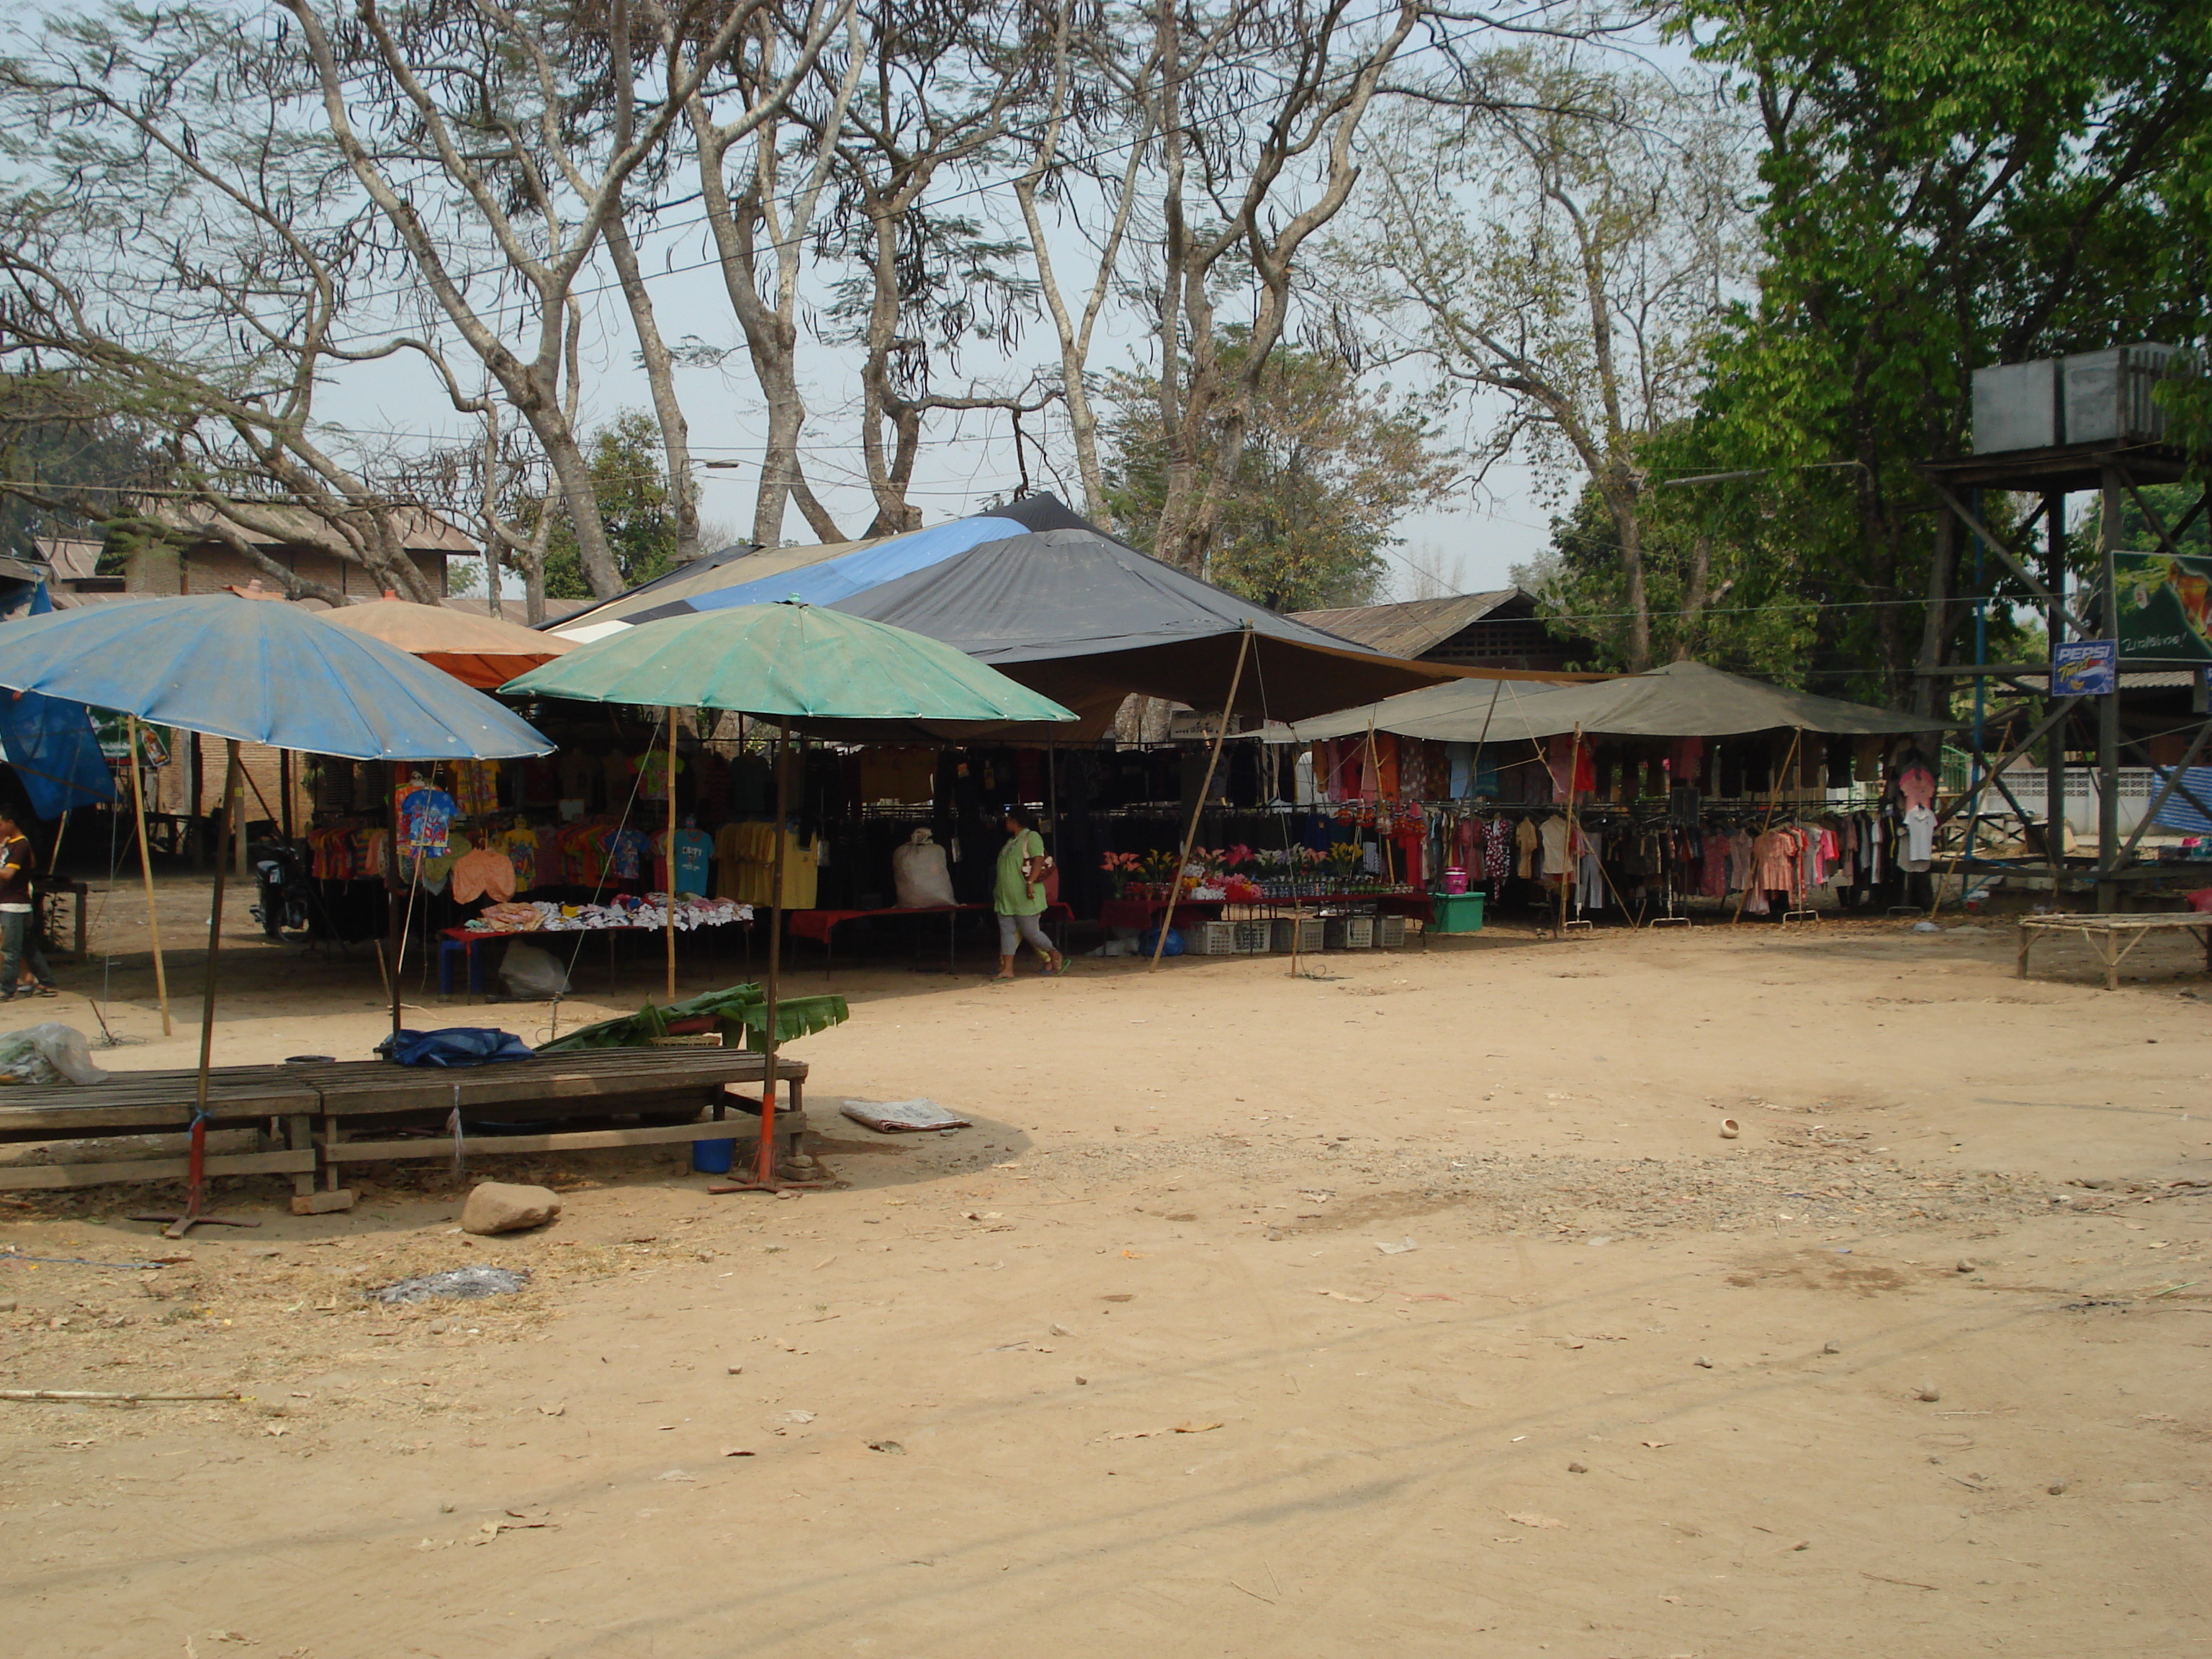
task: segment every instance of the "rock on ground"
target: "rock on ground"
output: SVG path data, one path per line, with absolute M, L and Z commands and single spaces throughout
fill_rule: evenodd
M 525 1230 L 542 1225 L 558 1217 L 562 1206 L 559 1197 L 549 1188 L 538 1186 L 488 1182 L 479 1184 L 470 1193 L 460 1220 L 463 1231 L 474 1235 L 493 1235 Z

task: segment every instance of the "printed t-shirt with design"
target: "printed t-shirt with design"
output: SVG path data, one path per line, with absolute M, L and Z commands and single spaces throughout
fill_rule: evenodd
M 453 823 L 459 815 L 458 805 L 451 795 L 434 787 L 419 787 L 410 790 L 400 798 L 398 811 L 402 850 L 408 855 L 443 856 L 447 851 Z
M 666 783 L 670 757 L 668 751 L 665 747 L 653 749 L 638 761 L 639 792 L 642 798 L 655 800 L 665 800 L 668 793 Z M 680 754 L 675 757 L 675 770 L 679 776 L 686 769 L 687 763 Z
M 673 892 L 702 896 L 708 894 L 709 872 L 714 852 L 714 840 L 695 827 L 679 830 L 675 836 L 674 881 Z

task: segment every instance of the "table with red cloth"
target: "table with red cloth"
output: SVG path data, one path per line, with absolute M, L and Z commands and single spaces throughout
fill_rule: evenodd
M 825 952 L 825 972 L 834 966 L 834 930 L 848 922 L 870 918 L 902 916 L 943 915 L 947 919 L 948 968 L 953 961 L 957 919 L 963 913 L 988 913 L 994 907 L 978 902 L 951 905 L 842 909 L 817 908 L 786 912 L 787 928 L 793 937 L 811 939 L 822 944 Z M 1048 905 L 1042 915 L 1044 920 L 1072 921 L 1073 908 L 1062 902 Z
M 1103 927 L 1146 929 L 1154 926 L 1158 917 L 1167 910 L 1170 902 L 1165 899 L 1142 899 L 1124 897 L 1102 901 L 1098 920 Z M 1173 902 L 1176 915 L 1196 915 L 1203 919 L 1217 919 L 1230 901 L 1224 899 L 1194 899 L 1185 897 Z

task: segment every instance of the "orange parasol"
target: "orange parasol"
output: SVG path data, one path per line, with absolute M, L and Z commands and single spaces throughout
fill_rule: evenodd
M 321 620 L 366 634 L 441 669 L 473 688 L 490 690 L 575 648 L 578 642 L 496 618 L 399 599 L 388 590 L 382 599 L 313 613 Z

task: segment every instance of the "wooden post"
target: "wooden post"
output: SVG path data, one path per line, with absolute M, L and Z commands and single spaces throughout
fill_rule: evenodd
M 676 957 L 675 938 L 677 800 L 676 793 L 677 744 L 677 709 L 672 706 L 665 709 L 667 724 L 667 764 L 665 780 L 667 802 L 665 848 L 667 886 L 667 902 L 665 928 L 667 1001 L 672 1004 L 676 999 Z
M 754 1177 L 757 1184 L 773 1187 L 776 1179 L 775 1162 L 775 1119 L 778 1044 L 777 1035 L 788 796 L 787 754 L 789 741 L 787 728 L 779 720 L 775 769 L 775 811 L 771 869 L 771 924 L 764 1000 L 763 1107 Z
M 208 950 L 204 983 L 202 1020 L 196 1090 L 197 1115 L 204 1116 L 208 1103 L 214 1019 L 217 998 L 220 938 L 228 872 L 227 860 L 217 859 L 210 908 Z M 234 811 L 240 777 L 239 744 L 235 739 L 226 739 L 227 760 L 221 807 L 226 811 Z
M 148 841 L 139 721 L 133 716 L 127 716 L 126 721 L 139 855 L 145 892 L 155 975 L 164 1036 L 173 1035 L 173 1024 L 166 983 L 166 974 Z
M 1228 693 L 1204 775 L 1171 882 L 1168 904 L 1158 925 L 1155 947 L 1147 972 L 1156 969 L 1161 959 L 1182 882 L 1183 870 L 1188 862 L 1229 723 L 1232 716 L 1245 663 L 1251 649 L 1254 635 L 1249 618 L 1244 629 Z

